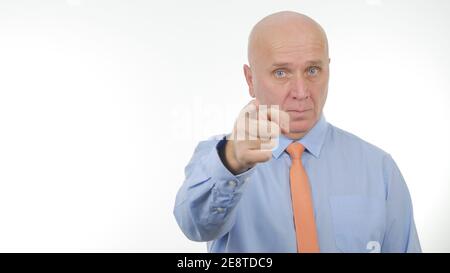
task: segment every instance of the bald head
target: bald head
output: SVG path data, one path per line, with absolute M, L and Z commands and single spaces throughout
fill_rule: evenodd
M 249 94 L 262 105 L 276 105 L 289 114 L 290 118 L 290 132 L 287 137 L 298 139 L 311 129 L 321 116 L 328 92 L 329 66 L 328 44 L 326 34 L 319 24 L 307 16 L 299 13 L 288 11 L 283 11 L 265 17 L 254 26 L 249 37 L 248 52 L 249 65 L 244 65 L 244 73 L 249 89 Z
M 300 41 L 306 44 L 311 43 L 323 47 L 323 48 L 328 58 L 328 41 L 324 30 L 319 24 L 309 17 L 300 13 L 289 11 L 282 11 L 266 16 L 254 26 L 249 36 L 248 47 L 248 60 L 250 65 L 253 65 L 260 54 L 266 54 L 266 49 L 275 48 L 285 45 L 291 45 L 295 46 Z

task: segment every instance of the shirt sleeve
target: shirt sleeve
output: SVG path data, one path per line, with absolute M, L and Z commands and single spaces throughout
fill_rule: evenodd
M 236 207 L 246 186 L 250 177 L 254 170 L 253 168 L 239 175 L 234 175 L 225 167 L 220 158 L 218 149 L 222 148 L 226 141 L 225 137 L 221 140 L 210 140 L 201 142 L 196 148 L 192 157 L 185 169 L 185 179 L 177 194 L 174 210 L 174 215 L 179 226 L 185 235 L 190 239 L 194 241 L 207 241 L 214 240 L 223 236 L 233 227 L 235 221 Z
M 406 183 L 397 165 L 394 161 L 391 156 L 387 156 L 385 171 L 385 177 L 387 182 L 386 203 L 387 215 L 386 220 L 386 231 L 384 240 L 382 246 L 382 252 L 394 252 L 398 253 L 413 252 L 421 252 L 421 248 L 414 221 L 412 202 Z

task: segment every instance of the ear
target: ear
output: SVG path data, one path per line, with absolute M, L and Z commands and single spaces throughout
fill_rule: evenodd
M 243 68 L 245 77 L 249 88 L 249 93 L 252 98 L 255 98 L 255 95 L 253 85 L 253 80 L 251 68 L 246 64 L 244 64 Z

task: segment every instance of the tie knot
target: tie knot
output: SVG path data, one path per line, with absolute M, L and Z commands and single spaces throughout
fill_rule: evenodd
M 305 148 L 304 147 L 301 143 L 297 142 L 293 142 L 288 146 L 286 150 L 290 156 L 292 160 L 296 159 L 300 159 Z

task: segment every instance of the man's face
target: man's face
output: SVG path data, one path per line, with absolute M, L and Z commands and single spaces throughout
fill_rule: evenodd
M 258 100 L 260 104 L 277 105 L 290 115 L 290 132 L 287 136 L 295 138 L 301 137 L 311 129 L 320 117 L 327 97 L 329 74 L 329 61 L 326 42 L 316 33 L 294 33 L 280 33 L 271 35 L 270 40 L 266 40 L 258 45 L 251 68 L 244 67 L 250 90 L 250 94 Z

